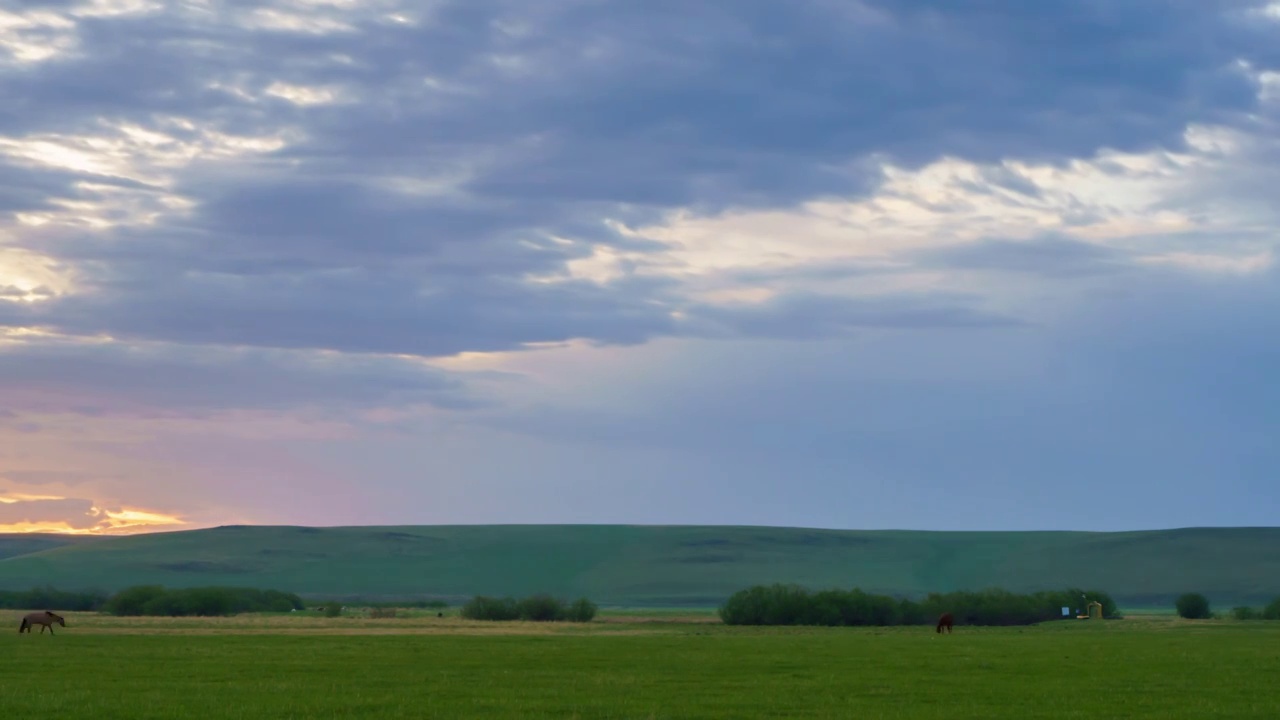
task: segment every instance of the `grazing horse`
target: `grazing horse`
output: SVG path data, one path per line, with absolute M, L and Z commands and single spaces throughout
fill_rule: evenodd
M 954 619 L 952 613 L 947 613 L 941 614 L 936 627 L 936 633 L 942 633 L 944 628 L 946 629 L 947 633 L 951 633 L 953 628 Z
M 54 634 L 53 627 L 55 623 L 65 627 L 65 619 L 61 616 L 46 610 L 27 614 L 22 619 L 19 630 L 20 634 L 24 632 L 30 633 L 33 626 L 38 624 L 42 626 L 41 633 L 42 635 L 46 627 L 52 636 Z

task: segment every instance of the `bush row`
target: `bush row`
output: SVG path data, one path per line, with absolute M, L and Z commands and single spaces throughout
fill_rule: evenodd
M 358 596 L 354 597 L 339 596 L 335 597 L 310 597 L 306 600 L 310 606 L 322 608 L 335 604 L 351 607 L 373 608 L 418 609 L 428 609 L 441 610 L 449 607 L 449 603 L 445 600 L 439 599 L 419 599 L 415 600 L 407 599 L 401 600 L 369 599 Z
M 1232 617 L 1239 620 L 1253 620 L 1257 619 L 1274 620 L 1280 620 L 1280 598 L 1277 598 L 1261 609 L 1245 606 L 1234 607 L 1231 612 Z
M 732 625 L 773 625 L 876 626 L 933 624 L 944 611 L 952 613 L 957 624 L 978 625 L 1024 625 L 1062 618 L 1061 607 L 1068 607 L 1072 613 L 1083 609 L 1088 600 L 1102 603 L 1104 617 L 1116 617 L 1117 611 L 1114 600 L 1107 593 L 1074 589 L 1020 595 L 998 589 L 971 592 L 931 593 L 920 601 L 868 593 L 856 588 L 848 591 L 835 589 L 811 592 L 797 585 L 756 586 L 737 592 L 720 607 L 719 614 L 724 623 Z
M 81 592 L 60 591 L 50 587 L 42 587 L 24 591 L 0 591 L 0 609 L 38 609 L 72 611 L 96 611 L 102 608 L 108 600 L 108 595 L 104 592 L 93 591 Z
M 296 594 L 279 591 L 247 588 L 215 587 L 168 589 L 158 585 L 130 587 L 110 597 L 102 608 L 107 613 L 124 616 L 226 616 L 249 612 L 286 612 L 303 609 L 303 602 Z
M 512 620 L 589 622 L 595 617 L 598 607 L 588 599 L 581 598 L 569 604 L 549 595 L 539 594 L 526 597 L 518 600 L 510 597 L 500 598 L 477 596 L 463 606 L 461 610 L 461 616 L 468 619 L 501 621 Z
M 1208 619 L 1214 617 L 1209 601 L 1205 596 L 1199 593 L 1187 593 L 1180 596 L 1175 602 L 1175 608 L 1179 616 L 1188 619 Z M 1233 619 L 1240 620 L 1280 620 L 1280 598 L 1277 598 L 1263 608 L 1256 608 L 1248 606 L 1238 606 L 1231 609 L 1230 614 Z

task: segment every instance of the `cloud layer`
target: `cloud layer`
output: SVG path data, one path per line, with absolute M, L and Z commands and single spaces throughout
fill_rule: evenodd
M 708 491 L 635 519 L 913 526 L 1097 526 L 1085 507 L 1071 514 L 1043 501 L 1045 488 L 1069 484 L 1067 455 L 1096 458 L 1080 471 L 1119 483 L 1154 474 L 1181 488 L 1202 481 L 1217 456 L 1254 457 L 1234 478 L 1244 502 L 1195 515 L 1194 506 L 1126 507 L 1108 526 L 1231 522 L 1257 506 L 1256 478 L 1275 458 L 1241 449 L 1255 427 L 1275 419 L 1244 394 L 1186 394 L 1272 353 L 1256 340 L 1277 300 L 1274 262 L 1280 223 L 1271 195 L 1280 161 L 1280 12 L 1262 0 L 1158 0 L 967 4 L 913 0 L 767 2 L 393 2 L 158 3 L 64 0 L 0 11 L 0 431 L 27 449 L 0 459 L 0 473 L 23 492 L 56 475 L 51 494 L 95 493 L 91 506 L 142 507 L 141 497 L 166 497 L 163 516 L 191 511 L 298 522 L 548 520 L 610 516 L 620 497 L 642 507 L 650 453 L 677 453 L 683 479 Z M 959 483 L 973 496 L 1016 498 L 1021 518 L 996 521 L 976 508 L 958 518 L 902 499 Z M 533 477 L 454 455 L 459 446 L 542 457 Z M 301 510 L 264 506 L 250 490 L 258 476 L 280 496 L 302 487 L 325 488 Z M 430 504 L 446 483 L 473 484 L 510 505 Z M 82 501 L 47 499 L 18 513 L 83 526 Z M 545 481 L 596 500 L 571 508 L 530 504 Z M 1160 457 L 1166 440 L 1216 436 L 1195 458 Z M 743 482 L 763 501 L 709 509 L 707 503 Z M 863 490 L 871 505 L 861 514 L 833 514 L 823 496 L 857 498 Z M 778 512 L 777 487 L 807 487 L 798 507 Z M 1164 429 L 1144 442 L 1115 443 L 1133 425 Z M 448 476 L 414 473 L 432 457 L 450 457 Z M 602 495 L 584 491 L 610 472 L 629 479 Z M 364 500 L 368 484 L 388 490 L 386 500 Z M 1028 424 L 1013 408 L 1033 407 L 1041 421 Z M 581 467 L 586 438 L 599 467 Z M 718 466 L 738 469 L 712 482 L 704 474 Z

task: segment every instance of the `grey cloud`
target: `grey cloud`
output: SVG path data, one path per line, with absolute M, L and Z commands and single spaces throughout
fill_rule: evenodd
M 881 181 L 873 157 L 917 165 L 945 155 L 988 161 L 1013 156 L 1058 162 L 1109 148 L 1179 147 L 1188 122 L 1242 123 L 1257 108 L 1255 88 L 1231 67 L 1237 59 L 1272 62 L 1275 30 L 1237 22 L 1230 13 L 1251 3 L 1136 0 L 1121 7 L 1089 0 L 1022 7 L 1004 4 L 767 2 L 531 3 L 475 0 L 438 4 L 416 26 L 387 24 L 373 12 L 320 7 L 354 28 L 349 32 L 308 34 L 243 28 L 235 4 L 207 16 L 181 10 L 78 22 L 79 55 L 0 75 L 0 133 L 103 132 L 103 118 L 158 128 L 156 117 L 174 115 L 219 132 L 262 136 L 293 127 L 299 140 L 240 165 L 205 157 L 174 173 L 172 190 L 200 202 L 189 217 L 166 217 L 154 228 L 18 240 L 77 266 L 86 277 L 79 294 L 28 308 L 0 308 L 0 322 L 160 340 L 440 354 L 583 337 L 596 342 L 631 343 L 686 331 L 669 318 L 678 307 L 662 283 L 540 285 L 530 281 L 590 252 L 590 243 L 650 249 L 603 226 L 605 216 L 640 221 L 675 207 L 785 206 L 817 195 L 865 193 Z M 831 301 L 793 300 L 758 310 L 691 308 L 691 315 L 738 332 L 813 334 L 866 323 L 960 326 L 991 322 L 975 310 L 932 307 L 926 297 L 910 308 L 834 308 Z M 71 183 L 88 175 L 0 166 L 0 205 L 11 211 L 48 207 L 50 196 L 81 197 Z M 241 98 L 231 85 L 256 95 L 275 82 L 337 87 L 351 103 L 300 107 L 269 97 Z M 421 177 L 448 186 L 436 196 L 401 196 L 385 188 L 391 177 Z M 1032 187 L 1006 173 L 987 179 L 1027 193 Z M 169 124 L 164 131 L 190 141 L 201 131 Z
M 959 184 L 972 192 L 985 193 L 991 193 L 993 188 L 1002 188 L 1025 196 L 1029 198 L 1040 198 L 1040 189 L 1031 179 L 1010 168 L 1001 166 L 982 167 L 978 172 L 982 182 L 976 182 L 964 181 Z
M 991 239 L 980 242 L 915 252 L 911 257 L 926 267 L 1023 273 L 1047 277 L 1066 278 L 1134 270 L 1134 254 L 1053 234 L 1028 240 L 1016 241 Z
M 94 504 L 91 500 L 67 498 L 60 499 L 24 500 L 8 503 L 0 503 L 0 524 L 64 522 L 73 529 L 87 529 L 97 526 L 101 519 L 100 515 L 94 512 Z
M 690 357 L 668 359 L 674 369 L 638 380 L 625 401 L 585 411 L 553 397 L 526 412 L 499 412 L 491 421 L 503 428 L 567 443 L 683 451 L 714 460 L 736 488 L 742 473 L 757 474 L 759 484 L 750 494 L 725 493 L 725 483 L 706 482 L 704 502 L 718 496 L 742 514 L 764 503 L 806 507 L 806 517 L 835 517 L 826 504 L 847 492 L 852 526 L 1114 528 L 1187 524 L 1265 524 L 1280 498 L 1273 478 L 1280 454 L 1271 431 L 1280 421 L 1280 386 L 1273 381 L 1280 350 L 1280 273 L 1274 271 L 1190 289 L 1177 273 L 1100 277 L 1098 290 L 1065 308 L 1054 324 L 975 330 L 964 335 L 867 330 L 839 343 L 724 342 L 690 349 Z M 925 514 L 910 510 L 913 499 L 942 496 L 948 501 Z M 993 519 L 991 507 L 999 507 L 1008 518 Z
M 90 473 L 38 470 L 17 471 L 0 469 L 0 477 L 21 485 L 35 486 L 55 484 L 66 486 L 73 486 L 93 481 L 110 480 L 121 480 L 126 476 L 108 473 Z
M 731 282 L 747 284 L 764 284 L 780 281 L 820 281 L 843 280 L 850 278 L 883 275 L 910 270 L 911 266 L 905 262 L 888 265 L 882 263 L 857 260 L 837 260 L 800 266 L 768 267 L 755 267 L 722 271 L 717 276 Z
M 78 334 L 110 333 L 122 339 L 161 339 L 181 342 L 444 356 L 466 351 L 517 350 L 526 343 L 584 338 L 603 343 L 632 344 L 673 331 L 674 322 L 664 307 L 635 300 L 648 286 L 643 282 L 630 294 L 623 282 L 619 288 L 605 288 L 586 282 L 528 285 L 511 280 L 475 280 L 389 271 L 377 274 L 355 271 L 294 275 L 238 275 L 191 277 L 178 281 L 143 276 L 88 292 L 32 305 L 11 319 L 14 324 L 48 327 Z
M 483 406 L 484 399 L 470 392 L 458 377 L 403 360 L 381 357 L 333 356 L 250 349 L 237 350 L 179 346 L 141 347 L 119 343 L 86 345 L 80 343 L 30 342 L 0 350 L 0 394 L 6 405 L 30 412 L 69 412 L 86 415 L 191 413 L 198 414 L 243 408 L 271 410 L 313 408 L 339 411 L 350 408 L 428 404 L 451 409 L 469 409 Z
M 833 296 L 799 292 L 780 295 L 762 303 L 721 306 L 703 305 L 690 308 L 688 324 L 691 333 L 709 336 L 763 337 L 797 339 L 837 335 L 861 328 L 973 328 L 1016 325 L 1018 320 L 972 308 L 972 298 L 920 295 L 857 297 Z

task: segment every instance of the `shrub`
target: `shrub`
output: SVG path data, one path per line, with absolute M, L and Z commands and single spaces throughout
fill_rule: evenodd
M 43 586 L 24 591 L 0 591 L 0 609 L 37 609 L 79 611 L 93 611 L 100 610 L 108 600 L 108 595 L 100 591 L 91 591 L 73 592 L 61 591 L 49 586 Z
M 252 588 L 203 587 L 168 590 L 158 585 L 128 587 L 112 597 L 105 603 L 104 610 L 115 615 L 192 616 L 222 616 L 250 612 L 284 612 L 303 608 L 303 603 L 297 595 L 274 590 L 260 590 Z
M 527 597 L 518 601 L 516 605 L 517 611 L 521 620 L 532 621 L 556 621 L 564 619 L 566 610 L 564 604 L 559 600 L 549 595 L 541 594 Z
M 340 603 L 330 603 L 323 608 L 324 616 L 330 618 L 342 617 L 343 608 Z
M 1280 620 L 1280 598 L 1277 598 L 1263 608 L 1261 614 L 1264 619 L 1273 620 Z
M 405 599 L 388 600 L 384 599 L 368 599 L 356 597 L 346 597 L 347 605 L 357 605 L 362 607 L 393 608 L 443 609 L 449 607 L 449 602 L 439 599 L 419 600 Z
M 567 610 L 565 619 L 572 622 L 590 622 L 595 616 L 598 610 L 598 606 L 585 597 L 577 600 L 570 605 Z
M 495 621 L 514 620 L 519 619 L 519 613 L 515 599 L 509 598 L 494 598 L 483 596 L 476 596 L 462 607 L 461 612 L 463 618 L 475 620 L 491 620 Z
M 289 612 L 295 610 L 302 610 L 305 606 L 302 600 L 298 595 L 277 590 L 259 591 L 258 601 L 265 611 L 276 612 Z
M 559 621 L 588 622 L 594 618 L 598 609 L 596 605 L 586 598 L 581 598 L 568 606 L 561 600 L 546 594 L 537 594 L 518 600 L 511 598 L 495 598 L 483 596 L 477 596 L 462 606 L 461 617 L 474 620 L 518 620 L 549 622 Z
M 1177 598 L 1175 607 L 1179 616 L 1189 619 L 1207 619 L 1211 617 L 1209 600 L 1204 595 L 1197 593 L 1186 593 Z
M 775 584 L 768 586 L 755 586 L 735 593 L 718 610 L 723 623 L 734 625 L 783 625 L 804 624 L 818 614 L 807 592 L 798 585 Z M 824 598 L 824 619 L 839 617 L 842 607 L 833 605 L 836 599 L 827 594 Z M 847 624 L 837 622 L 833 624 Z
M 145 586 L 134 586 L 118 592 L 108 600 L 104 608 L 109 614 L 121 616 L 137 616 L 146 614 L 144 609 L 150 602 L 163 595 L 165 591 L 163 587 L 158 585 L 147 585 Z
M 164 592 L 144 604 L 142 614 L 153 616 L 224 616 L 233 614 L 231 594 L 215 588 L 205 589 L 182 589 Z
M 811 593 L 796 585 L 775 584 L 770 586 L 757 586 L 735 593 L 719 608 L 719 615 L 725 624 L 748 625 L 787 625 L 882 626 L 932 623 L 944 612 L 952 612 L 958 623 L 976 625 L 1012 625 L 1029 624 L 1061 618 L 1061 607 L 1081 608 L 1088 600 L 1102 603 L 1104 617 L 1114 617 L 1116 612 L 1114 600 L 1104 592 L 1073 589 L 1018 595 L 998 588 L 975 592 L 932 593 L 919 602 L 868 593 L 862 590 L 827 590 Z
M 1254 608 L 1246 606 L 1238 606 L 1231 609 L 1231 617 L 1236 620 L 1253 620 L 1260 619 L 1263 614 Z

